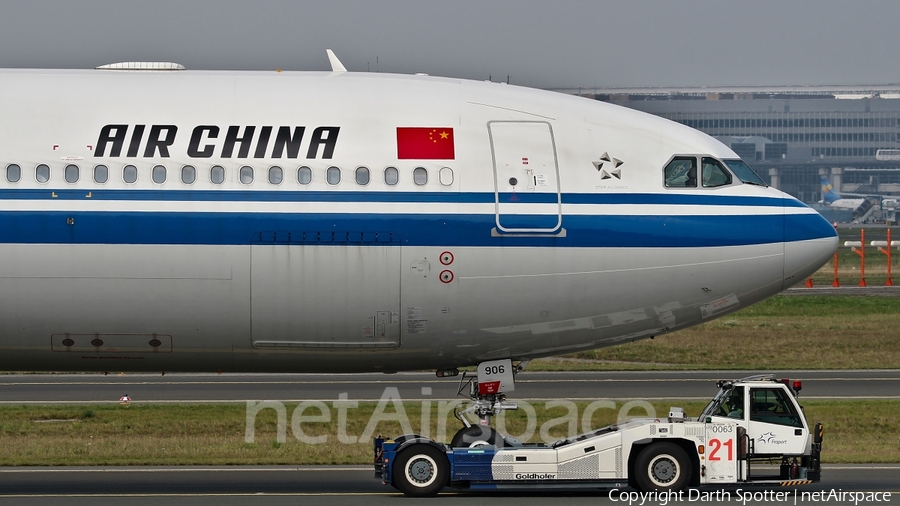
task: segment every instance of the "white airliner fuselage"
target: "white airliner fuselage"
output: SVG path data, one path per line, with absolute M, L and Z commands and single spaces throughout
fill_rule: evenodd
M 451 368 L 499 358 L 526 359 L 601 347 L 672 332 L 748 306 L 802 280 L 831 257 L 838 243 L 834 229 L 816 212 L 774 188 L 746 183 L 728 169 L 738 157 L 724 145 L 697 131 L 647 114 L 581 98 L 505 85 L 433 77 L 354 73 L 4 70 L 0 80 L 0 370 L 348 372 Z M 666 174 L 674 159 L 722 167 L 718 183 L 670 184 Z

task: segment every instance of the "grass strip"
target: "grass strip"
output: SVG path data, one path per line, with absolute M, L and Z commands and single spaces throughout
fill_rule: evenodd
M 777 296 L 735 313 L 710 322 L 656 338 L 568 355 L 560 359 L 545 359 L 533 361 L 528 370 L 623 370 L 658 369 L 703 370 L 850 369 L 896 369 L 900 363 L 900 348 L 897 344 L 897 328 L 900 323 L 900 297 L 870 297 L 812 296 Z
M 278 438 L 278 417 L 275 409 L 261 409 L 255 417 L 253 442 L 246 442 L 247 405 L 241 404 L 157 405 L 152 404 L 71 406 L 0 406 L 0 464 L 12 466 L 74 465 L 161 465 L 368 464 L 371 459 L 371 439 L 361 437 L 368 427 L 371 434 L 399 435 L 411 430 L 447 441 L 459 426 L 445 401 L 388 403 L 373 423 L 378 406 L 372 402 L 360 402 L 354 407 L 334 402 L 305 404 L 298 416 L 296 404 L 285 405 L 285 441 Z M 823 421 L 827 430 L 822 461 L 829 463 L 900 462 L 900 400 L 808 400 L 803 402 L 809 422 Z M 551 401 L 530 401 L 517 412 L 509 412 L 499 421 L 512 436 L 528 436 L 531 441 L 561 438 L 591 428 L 614 423 L 627 404 L 621 400 L 591 405 L 587 402 Z M 690 416 L 697 416 L 706 402 L 653 401 L 649 403 L 659 416 L 665 416 L 670 406 L 682 406 Z M 630 416 L 646 416 L 640 406 L 633 406 Z M 319 445 L 301 441 L 298 437 L 323 439 Z M 427 412 L 428 430 L 422 428 L 422 413 Z M 409 420 L 406 428 L 399 420 Z

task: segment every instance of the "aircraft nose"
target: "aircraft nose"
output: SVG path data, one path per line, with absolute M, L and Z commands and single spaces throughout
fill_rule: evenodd
M 832 258 L 837 250 L 839 240 L 836 229 L 821 214 L 792 198 L 785 198 L 785 214 L 784 273 L 783 290 L 804 281 Z

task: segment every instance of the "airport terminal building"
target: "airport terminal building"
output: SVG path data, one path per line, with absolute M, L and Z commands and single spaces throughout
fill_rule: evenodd
M 815 203 L 821 199 L 821 176 L 828 178 L 836 192 L 900 196 L 900 84 L 876 86 L 707 87 L 685 88 L 560 89 L 556 90 L 612 103 L 658 115 L 700 130 L 719 139 L 742 157 L 766 181 L 807 203 Z

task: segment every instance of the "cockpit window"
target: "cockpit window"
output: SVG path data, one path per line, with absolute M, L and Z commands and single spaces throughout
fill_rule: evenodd
M 701 178 L 703 187 L 716 187 L 731 184 L 732 177 L 729 171 L 717 160 L 713 158 L 704 157 L 702 161 Z
M 744 183 L 764 186 L 768 186 L 748 165 L 741 160 L 724 160 L 725 163 L 738 178 L 740 180 Z
M 697 165 L 696 158 L 692 157 L 674 157 L 664 169 L 665 186 L 671 188 L 681 188 L 690 187 L 692 188 L 697 186 Z

